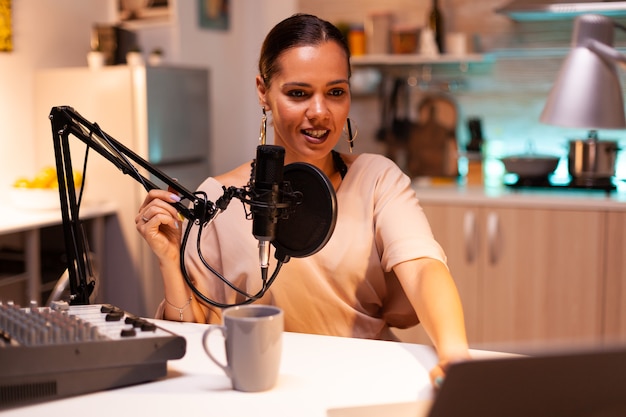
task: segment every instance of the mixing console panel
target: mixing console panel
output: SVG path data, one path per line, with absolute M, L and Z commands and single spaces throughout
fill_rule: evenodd
M 39 307 L 35 305 L 25 308 L 8 303 L 0 303 L 0 409 L 151 381 L 167 375 L 167 360 L 183 358 L 186 348 L 185 339 L 159 327 L 150 321 L 130 315 L 118 308 L 110 305 L 69 305 L 64 302 L 55 302 L 49 307 Z

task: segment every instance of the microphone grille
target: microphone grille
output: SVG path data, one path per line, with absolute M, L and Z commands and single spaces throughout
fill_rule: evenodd
M 275 183 L 281 183 L 283 179 L 284 159 L 285 151 L 283 147 L 272 145 L 259 145 L 257 148 L 257 154 L 255 164 L 255 169 L 254 182 L 258 184 L 270 186 Z

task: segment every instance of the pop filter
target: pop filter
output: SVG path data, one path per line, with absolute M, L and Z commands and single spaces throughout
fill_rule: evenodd
M 282 260 L 285 256 L 296 257 L 304 257 L 312 255 L 322 249 L 331 237 L 335 227 L 337 215 L 337 203 L 334 187 L 324 173 L 315 166 L 305 163 L 293 163 L 285 166 L 283 176 L 284 181 L 289 182 L 292 190 L 302 193 L 302 201 L 290 215 L 287 219 L 279 219 L 276 228 L 276 236 L 272 243 L 276 250 L 275 258 Z

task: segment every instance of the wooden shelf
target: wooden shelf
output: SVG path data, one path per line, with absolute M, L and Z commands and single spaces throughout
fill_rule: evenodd
M 445 54 L 435 57 L 426 56 L 418 54 L 368 54 L 366 55 L 354 56 L 350 59 L 353 66 L 394 66 L 411 65 L 449 66 L 451 65 L 456 66 L 472 64 L 492 64 L 494 60 L 494 56 L 487 54 L 448 55 Z
M 425 88 L 448 91 L 465 88 L 466 78 L 470 76 L 490 73 L 496 58 L 490 54 L 444 55 L 432 57 L 416 54 L 369 54 L 350 58 L 354 71 L 361 69 L 372 69 L 379 72 L 384 77 L 413 77 Z

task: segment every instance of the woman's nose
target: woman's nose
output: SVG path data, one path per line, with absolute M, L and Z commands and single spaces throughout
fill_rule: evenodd
M 312 120 L 322 119 L 329 116 L 329 110 L 326 102 L 324 98 L 318 97 L 313 97 L 307 110 L 306 116 Z

